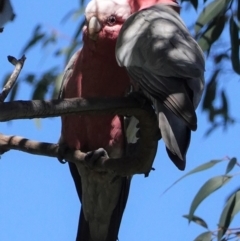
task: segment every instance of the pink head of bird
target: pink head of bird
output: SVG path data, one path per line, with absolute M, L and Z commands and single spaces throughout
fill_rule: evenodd
M 84 31 L 88 36 L 94 40 L 104 38 L 113 39 L 117 38 L 119 32 L 122 26 L 122 25 L 131 14 L 131 9 L 128 0 L 93 0 L 89 2 L 86 8 L 85 13 L 87 24 Z

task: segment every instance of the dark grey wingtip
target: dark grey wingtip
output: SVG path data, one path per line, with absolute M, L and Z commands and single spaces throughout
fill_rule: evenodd
M 167 148 L 166 149 L 167 153 L 169 157 L 171 160 L 179 170 L 184 171 L 186 166 L 186 159 L 184 156 L 183 160 L 178 157 L 178 156 L 174 154 Z

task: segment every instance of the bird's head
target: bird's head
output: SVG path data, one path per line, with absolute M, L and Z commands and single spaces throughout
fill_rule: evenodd
M 121 28 L 126 19 L 131 15 L 131 9 L 129 5 L 127 0 L 91 0 L 87 6 L 85 11 L 86 21 L 86 25 L 84 31 L 87 36 L 94 40 L 105 38 L 116 39 Z

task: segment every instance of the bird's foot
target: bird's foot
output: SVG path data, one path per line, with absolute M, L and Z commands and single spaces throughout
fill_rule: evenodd
M 109 158 L 108 154 L 105 149 L 101 148 L 98 149 L 93 151 L 87 152 L 85 157 L 85 161 L 88 167 L 89 166 L 90 168 L 94 168 L 95 165 L 96 167 L 97 162 L 100 161 L 100 164 L 103 164 L 105 160 Z
M 130 93 L 129 92 L 128 97 L 130 97 L 134 99 L 140 103 L 141 105 L 142 106 L 147 105 L 145 104 L 150 103 L 150 100 L 146 97 L 142 91 L 134 91 Z
M 67 152 L 69 148 L 68 147 L 65 143 L 61 142 L 60 141 L 58 151 L 57 158 L 60 163 L 65 164 L 67 161 L 64 160 L 64 156 L 66 152 Z
M 4 147 L 0 147 L 0 155 L 4 154 L 4 153 L 9 151 L 10 149 Z

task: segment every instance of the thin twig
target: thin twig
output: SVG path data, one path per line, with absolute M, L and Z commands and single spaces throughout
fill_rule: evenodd
M 26 59 L 25 55 L 24 55 L 18 60 L 12 56 L 8 56 L 8 61 L 14 65 L 15 67 L 15 68 L 12 73 L 4 87 L 1 94 L 0 95 L 0 102 L 4 102 L 4 101 L 13 87 L 20 73 Z

